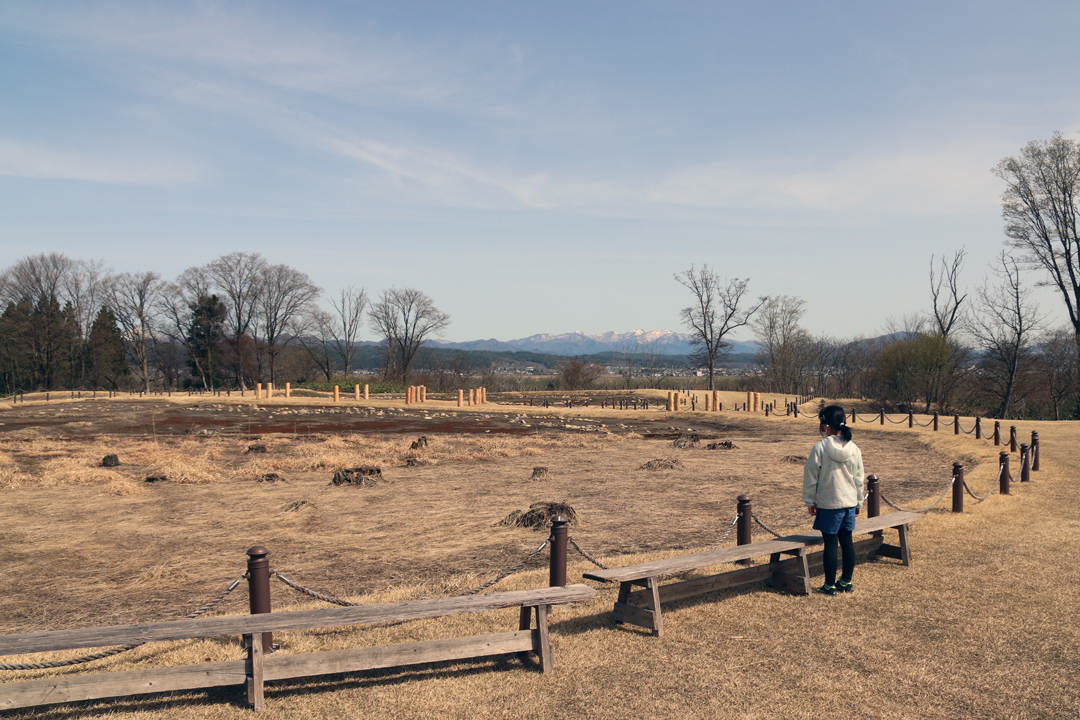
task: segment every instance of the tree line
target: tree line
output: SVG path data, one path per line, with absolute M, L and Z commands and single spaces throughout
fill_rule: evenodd
M 345 287 L 329 297 L 330 310 L 318 305 L 324 294 L 305 273 L 285 265 L 271 263 L 257 253 L 234 252 L 186 270 L 170 282 L 155 272 L 113 273 L 101 261 L 74 259 L 55 252 L 24 257 L 0 274 L 0 393 L 67 389 L 246 389 L 258 382 L 330 378 L 340 371 L 349 374 L 366 325 L 382 342 L 384 379 L 407 383 L 424 340 L 441 332 L 451 321 L 426 294 L 414 289 L 390 287 L 370 301 L 365 288 Z

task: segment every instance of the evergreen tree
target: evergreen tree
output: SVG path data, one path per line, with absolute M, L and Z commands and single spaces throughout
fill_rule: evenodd
M 115 316 L 108 308 L 103 306 L 93 322 L 87 344 L 88 372 L 88 379 L 92 386 L 115 390 L 119 388 L 119 381 L 130 374 L 123 341 Z
M 203 387 L 209 389 L 218 384 L 215 379 L 222 360 L 221 346 L 225 337 L 224 324 L 226 317 L 226 308 L 217 295 L 202 295 L 191 306 L 191 323 L 188 330 L 187 340 L 191 357 L 190 362 L 192 379 L 199 377 Z

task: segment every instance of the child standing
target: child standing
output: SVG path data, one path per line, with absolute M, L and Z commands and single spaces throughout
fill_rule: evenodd
M 846 425 L 846 414 L 843 408 L 834 405 L 824 408 L 819 414 L 821 439 L 813 448 L 804 467 L 803 498 L 810 515 L 815 517 L 813 528 L 821 532 L 824 540 L 824 562 L 825 584 L 815 592 L 828 595 L 853 591 L 852 578 L 855 561 L 855 553 L 852 538 L 856 518 L 863 504 L 865 480 L 861 451 L 852 440 L 852 432 Z M 842 552 L 842 573 L 837 582 L 837 544 Z

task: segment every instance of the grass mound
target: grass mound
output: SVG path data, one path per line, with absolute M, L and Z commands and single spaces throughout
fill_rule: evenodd
M 572 524 L 577 521 L 577 515 L 574 509 L 568 504 L 559 502 L 538 502 L 532 504 L 527 511 L 513 511 L 496 525 L 500 526 L 529 528 L 538 531 L 546 530 L 550 525 L 551 518 L 561 514 Z
M 667 459 L 655 459 L 645 463 L 638 469 L 653 471 L 663 471 L 679 469 L 683 467 L 681 462 L 677 460 Z

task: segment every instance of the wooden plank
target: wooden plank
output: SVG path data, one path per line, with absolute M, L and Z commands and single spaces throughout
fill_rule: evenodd
M 247 673 L 246 684 L 248 704 L 256 712 L 262 711 L 264 704 L 264 661 L 263 638 L 261 633 L 254 633 L 248 637 L 249 641 L 247 664 L 246 669 Z
M 898 527 L 899 535 L 899 543 L 901 551 L 901 561 L 904 566 L 909 566 L 911 562 L 910 548 L 908 542 L 908 528 L 907 523 Z
M 771 573 L 769 565 L 759 565 L 709 576 L 659 586 L 659 600 L 664 603 L 696 596 L 746 583 L 766 579 Z M 637 606 L 647 606 L 648 590 L 639 590 L 628 594 L 626 603 Z
M 482 657 L 512 653 L 533 651 L 536 641 L 534 637 L 535 630 L 519 631 L 400 644 L 292 655 L 271 655 L 264 659 L 264 680 L 268 681 L 363 671 L 367 670 Z
M 653 631 L 655 636 L 659 637 L 663 637 L 663 621 L 659 591 L 658 580 L 653 576 L 648 579 L 648 586 L 645 592 L 648 593 L 647 605 L 653 612 Z
M 901 549 L 898 545 L 885 544 L 883 543 L 876 551 L 875 555 L 897 559 L 902 559 Z
M 772 585 L 776 589 L 799 595 L 806 595 L 810 592 L 805 588 L 808 583 L 806 578 L 800 575 L 790 573 L 781 571 L 776 571 L 772 573 L 770 580 Z
M 616 622 L 626 623 L 653 630 L 654 628 L 654 612 L 649 609 L 620 603 L 616 603 L 614 607 L 614 618 Z
M 675 575 L 708 566 L 731 563 L 735 561 L 773 553 L 794 550 L 804 544 L 800 541 L 794 541 L 786 539 L 776 539 L 700 553 L 616 568 L 587 572 L 583 577 L 603 582 L 616 581 L 623 581 L 667 575 Z
M 175 667 L 78 675 L 18 682 L 0 683 L 0 710 L 153 693 L 199 689 L 227 686 L 244 686 L 247 677 L 245 660 Z
M 536 606 L 537 622 L 537 631 L 534 635 L 534 648 L 538 656 L 541 667 L 541 672 L 545 674 L 551 672 L 552 668 L 552 652 L 550 643 L 548 623 L 548 610 L 549 606 Z
M 248 634 L 259 632 L 311 629 L 436 617 L 493 610 L 508 607 L 564 604 L 593 598 L 598 594 L 594 588 L 580 585 L 504 592 L 487 595 L 443 598 L 361 606 L 165 622 L 54 631 L 0 636 L 0 656 L 59 650 L 103 647 L 148 642 Z

